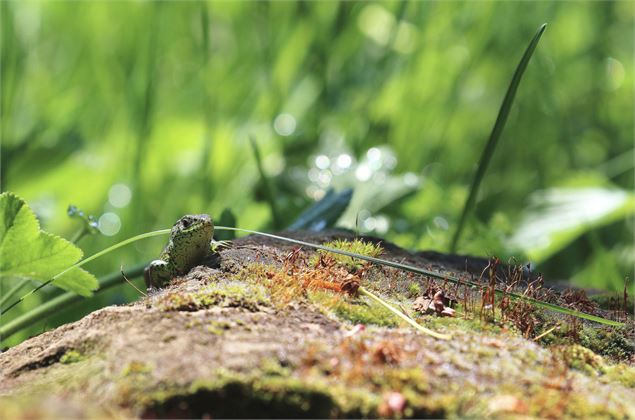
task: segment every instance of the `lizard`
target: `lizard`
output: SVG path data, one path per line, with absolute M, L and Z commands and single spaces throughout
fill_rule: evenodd
M 214 226 L 212 218 L 206 214 L 196 214 L 182 216 L 173 226 L 171 230 L 169 240 L 158 259 L 151 262 L 144 270 L 144 280 L 149 291 L 162 288 L 174 277 L 186 274 L 193 267 L 215 252 L 217 243 L 213 240 Z

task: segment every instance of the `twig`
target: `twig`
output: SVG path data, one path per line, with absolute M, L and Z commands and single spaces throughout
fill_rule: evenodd
M 146 297 L 147 297 L 147 294 L 135 286 L 125 275 L 123 270 L 123 266 L 124 265 L 120 266 L 120 272 L 124 280 L 130 285 L 138 292 L 142 295 Z
M 544 337 L 552 332 L 560 326 L 561 325 L 557 324 L 556 325 L 544 332 L 539 335 L 533 339 L 533 341 L 537 341 Z
M 358 290 L 360 293 L 370 298 L 384 307 L 416 329 L 426 334 L 439 339 L 445 340 L 449 340 L 451 336 L 445 334 L 441 334 L 424 327 L 416 322 L 412 319 L 395 308 L 379 297 L 369 291 L 363 287 L 360 286 Z

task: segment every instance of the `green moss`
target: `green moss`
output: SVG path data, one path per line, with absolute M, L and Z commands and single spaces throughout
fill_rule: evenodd
M 380 326 L 394 327 L 398 326 L 398 322 L 395 318 L 395 315 L 386 309 L 377 305 L 363 303 L 350 303 L 342 301 L 336 305 L 333 309 L 336 315 L 341 318 L 356 324 L 372 324 Z
M 601 379 L 605 382 L 617 382 L 628 388 L 635 388 L 635 367 L 629 366 L 621 363 L 616 365 L 610 366 L 606 366 L 604 369 L 605 376 Z
M 100 405 L 100 401 L 87 398 L 82 399 L 81 403 L 71 398 L 67 395 L 51 395 L 50 391 L 37 399 L 32 394 L 19 396 L 7 396 L 0 397 L 0 419 L 57 419 L 72 418 L 95 419 L 126 419 L 133 418 L 133 413 L 121 407 Z
M 236 417 L 240 418 L 261 417 L 265 412 L 268 417 L 321 418 L 331 417 L 335 404 L 326 389 L 320 389 L 316 384 L 306 384 L 297 379 L 280 377 L 264 377 L 260 379 L 231 375 L 212 382 L 207 381 L 195 383 L 188 389 L 182 392 L 168 393 L 164 391 L 154 396 L 155 400 L 143 409 L 142 417 L 189 417 L 193 418 L 208 417 Z
M 259 369 L 250 374 L 244 374 L 223 370 L 219 371 L 214 379 L 197 381 L 187 387 L 163 388 L 144 392 L 141 417 L 261 417 L 264 412 L 269 417 L 292 418 L 346 418 L 399 416 L 416 417 L 443 417 L 456 412 L 460 398 L 455 394 L 451 395 L 437 394 L 432 398 L 429 394 L 428 379 L 421 368 L 381 370 L 371 374 L 367 382 L 371 387 L 361 387 L 350 378 L 328 377 L 313 369 L 300 377 L 294 375 L 292 370 L 281 366 L 275 361 L 269 360 Z M 403 413 L 389 413 L 384 403 L 385 394 L 396 390 L 401 393 L 408 402 Z
M 621 327 L 599 326 L 595 324 L 584 325 L 581 329 L 574 329 L 570 326 L 565 324 L 560 328 L 540 339 L 540 343 L 545 346 L 559 346 L 577 344 L 590 350 L 596 354 L 614 362 L 628 362 L 635 354 L 635 349 L 632 341 L 628 338 L 629 330 L 633 328 L 631 324 Z
M 232 276 L 231 279 L 233 281 L 251 283 L 259 281 L 260 279 L 267 278 L 267 274 L 274 271 L 279 270 L 276 266 L 269 264 L 253 263 L 244 265 L 240 271 Z
M 349 298 L 326 291 L 313 291 L 308 293 L 309 300 L 323 310 L 323 312 L 331 312 L 341 319 L 357 324 L 371 324 L 380 326 L 393 327 L 400 325 L 394 314 L 383 307 L 363 299 L 348 300 Z
M 262 362 L 260 370 L 264 375 L 269 376 L 276 376 L 287 377 L 291 376 L 292 370 L 291 368 L 281 366 L 277 359 L 267 359 Z
M 185 324 L 185 327 L 188 329 L 194 328 L 199 326 L 202 325 L 202 320 L 198 318 L 195 318 Z
M 474 318 L 464 318 L 458 311 L 456 317 L 421 316 L 418 319 L 423 325 L 436 331 L 440 330 L 453 331 L 459 330 L 473 332 L 483 332 L 495 334 L 502 333 L 504 326 L 499 324 L 478 319 L 478 317 Z
M 366 256 L 374 257 L 378 257 L 382 254 L 383 249 L 380 245 L 362 241 L 359 238 L 352 241 L 342 240 L 336 240 L 322 244 L 327 247 L 350 252 Z M 349 269 L 354 270 L 358 269 L 368 263 L 363 260 L 355 258 L 320 250 L 320 254 L 327 254 L 332 257 L 337 261 L 345 265 Z M 313 262 L 317 261 L 316 257 L 313 261 Z
M 589 375 L 596 375 L 604 372 L 605 365 L 602 357 L 585 347 L 576 344 L 574 345 L 569 345 L 553 347 L 552 350 L 556 356 L 563 360 L 568 367 L 574 369 L 579 370 Z
M 155 386 L 152 376 L 153 366 L 147 363 L 140 361 L 132 361 L 123 368 L 118 376 L 113 378 L 115 386 L 115 390 L 113 395 L 113 399 L 117 406 L 131 407 L 136 405 L 145 400 L 144 395 Z
M 224 334 L 227 330 L 231 329 L 231 323 L 223 321 L 211 321 L 207 324 L 206 329 L 207 331 L 215 335 L 220 335 Z
M 87 358 L 82 353 L 76 350 L 67 350 L 61 357 L 59 361 L 63 364 L 70 364 L 79 362 L 84 360 Z
M 541 418 L 612 418 L 616 419 L 625 418 L 631 418 L 633 414 L 632 410 L 622 404 L 607 404 L 607 401 L 599 401 L 595 398 L 591 398 L 583 393 L 574 392 L 564 393 L 558 390 L 541 387 L 539 391 L 535 392 L 527 397 L 523 398 L 527 404 L 527 414 Z
M 509 395 L 518 400 L 518 406 L 508 413 L 504 407 L 492 406 L 488 398 L 483 398 L 482 389 L 465 383 L 458 384 L 446 383 L 442 389 L 424 367 L 402 367 L 393 364 L 373 362 L 367 356 L 376 348 L 363 339 L 359 345 L 338 351 L 338 358 L 349 358 L 347 363 L 364 360 L 362 369 L 347 369 L 334 372 L 321 368 L 322 364 L 315 364 L 301 371 L 282 366 L 274 359 L 265 360 L 261 366 L 247 374 L 219 369 L 213 377 L 184 386 L 156 384 L 137 393 L 133 405 L 138 407 L 137 415 L 145 417 L 261 417 L 263 412 L 272 417 L 295 418 L 317 417 L 322 418 L 396 417 L 435 418 L 463 416 L 474 417 L 490 417 L 494 415 L 516 414 L 543 417 L 571 417 L 606 416 L 619 418 L 633 414 L 621 403 L 608 405 L 604 402 L 597 402 L 580 393 L 570 393 L 566 387 L 545 387 L 543 382 L 537 382 L 530 386 L 509 383 L 498 391 L 503 395 Z M 633 372 L 624 366 L 607 369 L 602 377 L 609 381 L 617 380 L 626 386 L 633 385 Z M 592 365 L 597 356 L 578 346 L 570 346 L 561 350 L 576 360 L 583 360 Z M 406 400 L 403 412 L 392 413 L 386 403 L 386 394 L 397 392 Z M 333 356 L 327 352 L 324 356 L 330 360 Z
M 213 379 L 196 381 L 187 387 L 165 387 L 151 391 L 147 391 L 140 395 L 140 402 L 142 406 L 142 417 L 262 417 L 263 412 L 272 417 L 317 417 L 324 418 L 332 416 L 335 404 L 325 383 L 307 383 L 291 376 L 291 370 L 280 366 L 276 360 L 266 360 L 260 368 L 248 375 L 220 369 Z
M 298 275 L 291 275 L 285 269 L 271 265 L 266 265 L 254 263 L 246 265 L 239 272 L 232 276 L 232 280 L 239 282 L 246 283 L 261 290 L 263 298 L 272 306 L 283 309 L 287 306 L 289 302 L 303 300 L 305 295 L 303 282 Z
M 121 373 L 122 376 L 125 377 L 134 375 L 145 374 L 149 373 L 153 370 L 151 366 L 145 362 L 137 361 L 132 361 L 125 366 Z
M 608 327 L 584 326 L 579 335 L 579 344 L 589 349 L 598 354 L 615 361 L 629 361 L 635 353 L 635 349 L 632 342 L 627 338 L 628 328 L 633 328 L 631 324 L 623 327 Z
M 422 293 L 420 284 L 413 282 L 408 285 L 408 297 L 411 298 L 415 298 L 421 295 L 421 293 Z
M 195 311 L 215 306 L 228 307 L 241 307 L 253 311 L 257 311 L 260 306 L 267 306 L 270 302 L 262 287 L 241 283 L 230 282 L 232 283 L 220 283 L 209 286 L 193 293 L 171 293 L 161 298 L 157 304 L 159 308 L 165 311 Z

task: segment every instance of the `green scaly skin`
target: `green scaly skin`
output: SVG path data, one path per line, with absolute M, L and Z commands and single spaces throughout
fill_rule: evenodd
M 187 215 L 179 219 L 172 228 L 169 241 L 158 259 L 151 262 L 144 271 L 144 278 L 149 291 L 163 287 L 174 277 L 185 275 L 191 269 L 213 253 L 213 240 L 214 226 L 211 217 L 205 214 Z

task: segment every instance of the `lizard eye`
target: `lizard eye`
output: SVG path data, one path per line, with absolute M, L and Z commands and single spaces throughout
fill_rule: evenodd
M 190 220 L 188 219 L 184 219 L 182 222 L 184 228 L 188 228 L 190 225 Z

